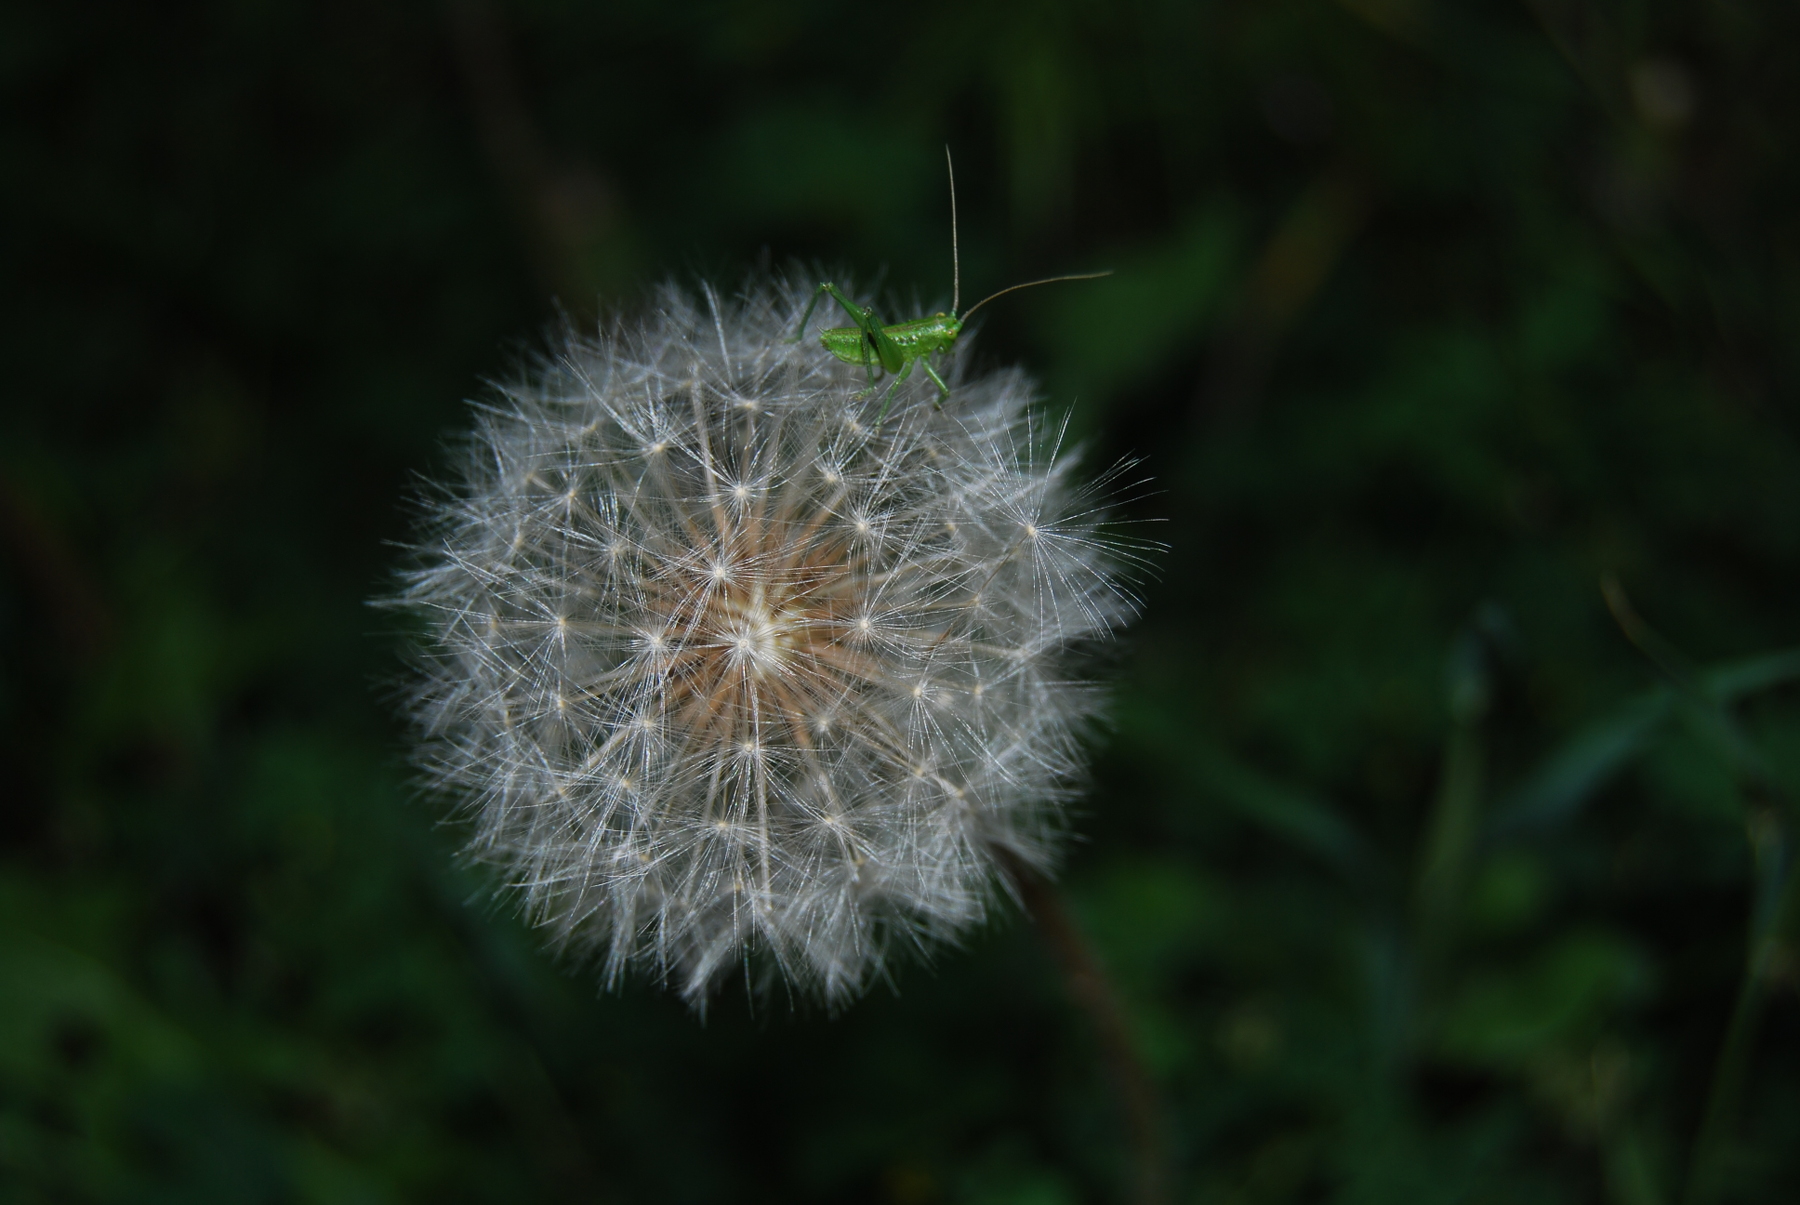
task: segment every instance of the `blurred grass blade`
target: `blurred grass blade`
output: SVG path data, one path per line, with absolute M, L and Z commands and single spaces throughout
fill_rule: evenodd
M 1645 750 L 1661 726 L 1677 714 L 1677 692 L 1666 685 L 1631 700 L 1606 717 L 1578 733 L 1517 788 L 1510 792 L 1488 825 L 1489 838 L 1500 838 L 1561 824 L 1571 818 L 1628 763 Z M 1709 702 L 1721 707 L 1749 695 L 1800 679 L 1800 648 L 1741 659 L 1697 674 L 1700 694 Z
M 1428 963 L 1435 962 L 1454 929 L 1478 838 L 1486 759 L 1482 728 L 1492 696 L 1484 641 L 1479 627 L 1471 624 L 1456 641 L 1450 658 L 1447 700 L 1452 726 L 1444 755 L 1439 791 L 1426 834 L 1416 889 L 1416 926 L 1422 958 Z
M 1274 779 L 1245 764 L 1217 746 L 1198 739 L 1169 718 L 1166 710 L 1143 706 L 1121 716 L 1121 738 L 1135 758 L 1152 765 L 1185 788 L 1223 804 L 1275 836 L 1347 872 L 1358 872 L 1368 864 L 1367 846 L 1357 832 L 1325 801 Z
M 1270 832 L 1347 871 L 1360 869 L 1367 861 L 1364 843 L 1350 825 L 1324 802 L 1304 792 L 1277 781 L 1215 748 L 1190 746 L 1187 758 L 1196 784 Z
M 1717 667 L 1700 675 L 1701 690 L 1713 702 L 1724 705 L 1751 694 L 1800 679 L 1800 648 L 1746 658 Z
M 1550 827 L 1570 820 L 1600 788 L 1647 747 L 1651 738 L 1674 714 L 1674 693 L 1661 687 L 1631 700 L 1600 721 L 1582 730 L 1544 763 L 1540 769 L 1506 796 L 1487 827 L 1490 839 Z

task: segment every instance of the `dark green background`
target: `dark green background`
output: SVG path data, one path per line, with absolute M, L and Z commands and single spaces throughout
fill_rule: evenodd
M 555 964 L 452 858 L 458 838 L 408 786 L 406 735 L 382 696 L 398 673 L 394 622 L 364 603 L 389 587 L 416 474 L 442 472 L 466 399 L 537 347 L 556 310 L 631 305 L 652 282 L 816 262 L 892 289 L 891 310 L 949 299 L 944 143 L 957 153 L 966 292 L 1104 265 L 1117 276 L 1013 297 L 985 312 L 977 354 L 1030 366 L 1100 463 L 1135 454 L 1156 483 L 1127 506 L 1168 549 L 1121 653 L 1116 703 L 1064 880 L 1077 914 L 1115 974 L 1167 1105 L 1178 1202 L 1620 1202 L 1800 1200 L 1800 1030 L 1789 871 L 1799 770 L 1800 499 L 1800 8 L 1773 0 L 1244 0 L 982 3 L 48 3 L 0 9 L 0 674 L 0 1201 L 767 1201 L 1056 1203 L 1123 1198 L 1125 1138 L 1090 1036 L 1031 926 L 1010 915 L 834 1017 L 729 990 L 703 1022 L 649 984 L 599 998 L 591 972 Z M 1713 1091 L 1753 926 L 1775 944 L 1746 997 L 1739 1091 Z M 1601 596 L 1606 574 L 1652 628 L 1633 648 Z M 1723 1103 L 1695 1175 L 1694 1145 L 1709 1098 Z

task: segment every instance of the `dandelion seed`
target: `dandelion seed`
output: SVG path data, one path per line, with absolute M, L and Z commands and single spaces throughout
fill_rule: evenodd
M 939 411 L 931 384 L 907 381 L 877 429 L 861 372 L 790 338 L 807 293 L 785 286 L 700 305 L 670 287 L 649 317 L 567 342 L 480 418 L 462 482 L 446 491 L 397 602 L 423 616 L 429 629 L 414 706 L 432 779 L 467 802 L 471 857 L 493 864 L 556 946 L 600 960 L 609 984 L 634 965 L 667 978 L 698 1005 L 721 976 L 747 959 L 835 1002 L 851 997 L 877 973 L 896 938 L 920 944 L 953 937 L 985 914 L 1002 860 L 1047 868 L 1082 759 L 1076 733 L 1095 711 L 1096 691 L 1071 676 L 1069 659 L 1130 616 L 1118 543 L 1099 531 L 1095 499 L 1076 488 L 1031 418 L 1032 387 L 1017 371 L 971 377 L 956 352 L 945 364 L 953 395 Z

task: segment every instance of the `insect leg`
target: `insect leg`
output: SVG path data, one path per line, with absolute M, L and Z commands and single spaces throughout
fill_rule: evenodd
M 934 400 L 934 408 L 941 410 L 943 401 L 949 397 L 949 388 L 928 362 L 920 358 L 919 363 L 925 373 L 936 386 L 939 391 L 939 397 Z
M 878 353 L 866 328 L 861 343 L 861 361 L 869 383 L 867 387 L 856 392 L 854 397 L 858 399 L 866 398 L 874 392 L 881 369 Z
M 822 282 L 814 291 L 803 314 L 796 334 L 790 342 L 798 342 L 803 338 L 806 327 L 821 297 L 828 294 L 844 308 L 858 327 L 862 328 L 866 333 L 880 330 L 880 324 L 872 308 L 867 309 L 857 306 L 841 292 L 833 282 Z
M 866 328 L 862 345 L 863 355 L 863 363 L 870 385 L 869 392 L 873 392 L 876 383 L 884 373 L 884 364 L 880 353 L 881 349 L 875 338 L 880 330 L 880 326 L 872 324 Z
M 878 432 L 891 404 L 895 393 L 901 384 L 910 374 L 915 363 L 922 363 L 922 361 L 907 361 L 897 375 L 884 396 L 881 408 L 876 417 L 875 428 Z
M 807 326 L 815 310 L 820 297 L 826 293 L 830 285 L 822 282 L 813 293 L 804 311 L 795 335 L 789 342 L 799 342 L 803 338 Z

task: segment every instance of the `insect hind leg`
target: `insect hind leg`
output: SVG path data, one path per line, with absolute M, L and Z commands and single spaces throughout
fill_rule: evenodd
M 855 323 L 867 332 L 874 321 L 873 312 L 856 306 L 831 282 L 822 282 L 814 290 L 806 306 L 795 334 L 788 342 L 800 342 L 821 298 L 829 294 L 849 313 Z
M 798 343 L 803 339 L 807 327 L 820 299 L 830 288 L 829 283 L 821 283 L 813 292 L 806 306 L 799 323 L 795 335 L 787 342 Z
M 881 407 L 875 419 L 875 428 L 878 432 L 891 406 L 895 394 L 898 389 L 911 373 L 915 363 L 922 363 L 922 361 L 908 361 L 895 377 L 893 382 L 884 395 Z

